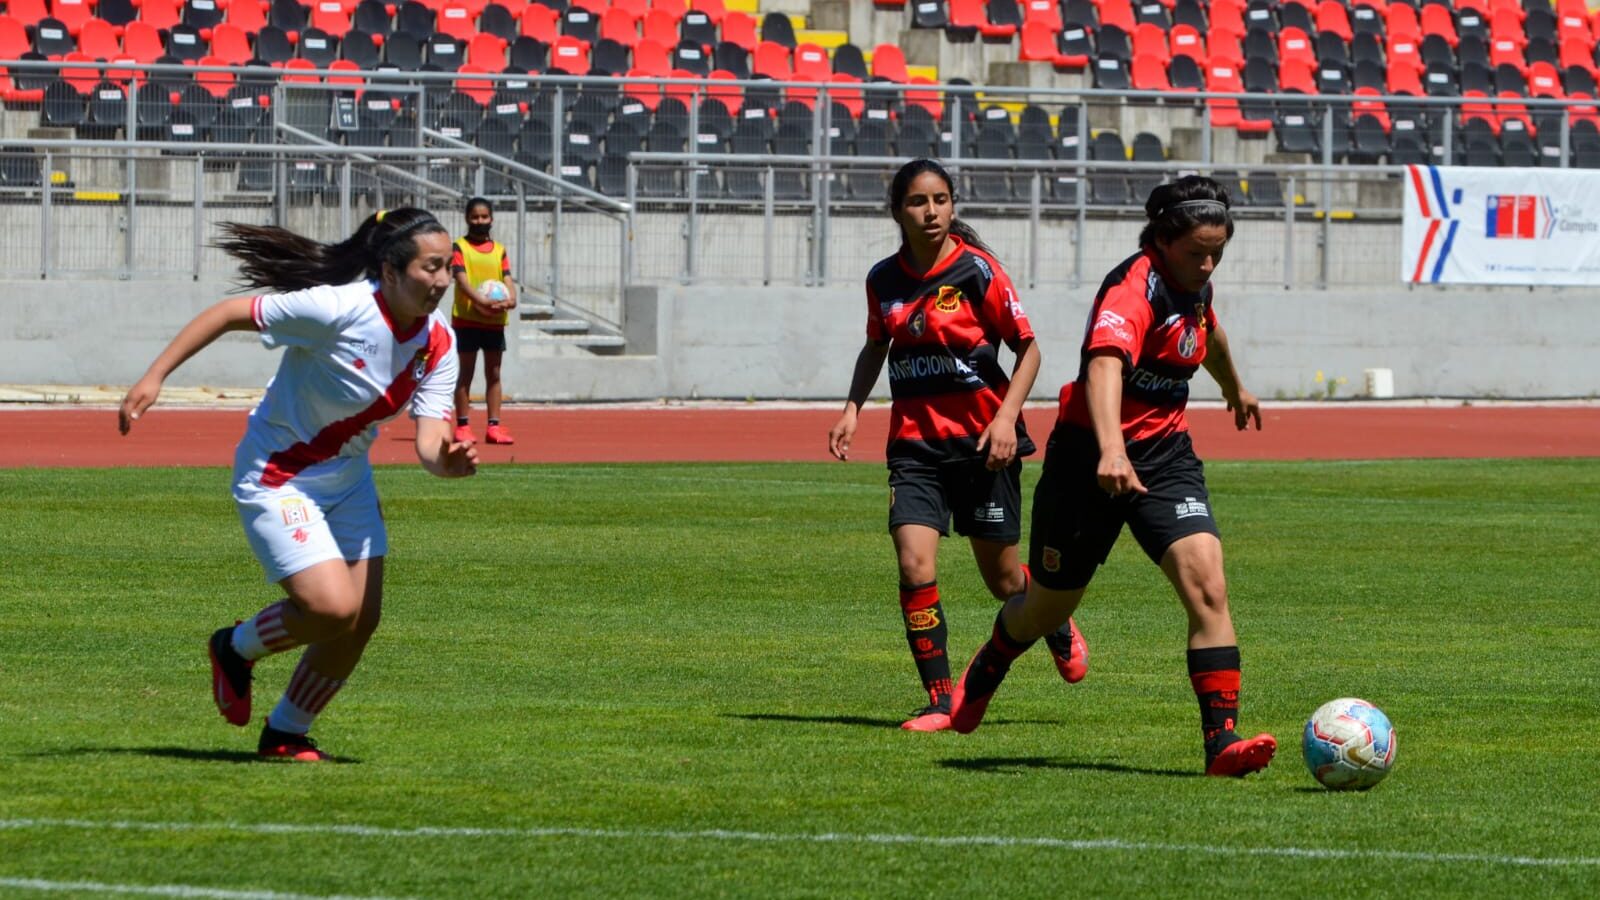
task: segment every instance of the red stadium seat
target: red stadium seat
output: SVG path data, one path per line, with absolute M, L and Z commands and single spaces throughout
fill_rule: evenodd
M 706 96 L 719 101 L 728 111 L 730 115 L 736 115 L 743 105 L 743 90 L 735 84 L 709 86 L 706 91 Z M 733 73 L 725 70 L 715 69 L 708 75 L 708 81 L 712 82 L 735 81 L 738 77 Z
M 874 78 L 881 78 L 896 83 L 903 84 L 908 82 L 908 75 L 903 51 L 897 44 L 880 44 L 874 49 L 871 64 L 871 73 Z
M 475 16 L 471 12 L 466 0 L 447 0 L 438 13 L 436 19 L 436 31 L 462 41 L 468 41 L 477 32 Z
M 1099 26 L 1114 25 L 1131 34 L 1137 23 L 1131 0 L 1100 0 L 1096 4 L 1099 17 Z
M 1525 14 L 1520 7 L 1502 7 L 1494 10 L 1490 17 L 1490 33 L 1492 39 L 1505 38 L 1525 42 L 1526 38 L 1523 25 Z
M 798 44 L 794 51 L 792 77 L 797 81 L 827 81 L 832 73 L 831 63 L 827 51 L 815 44 L 807 42 Z
M 685 83 L 664 85 L 663 90 L 664 98 L 674 98 L 680 100 L 687 108 L 696 102 L 697 85 Z M 671 69 L 667 76 L 673 79 L 696 79 L 700 77 L 696 73 L 682 69 Z
M 248 34 L 255 35 L 267 26 L 265 5 L 254 0 L 231 0 L 225 8 L 226 13 L 225 21 L 240 28 Z
M 1131 36 L 1131 58 L 1136 59 L 1142 56 L 1159 61 L 1164 72 L 1166 63 L 1170 56 L 1167 32 L 1157 25 L 1146 22 L 1136 26 Z
M 676 46 L 679 40 L 678 23 L 682 13 L 676 16 L 665 10 L 652 9 L 641 19 L 641 38 L 656 41 L 665 46 Z
M 1490 46 L 1490 66 L 1498 66 L 1502 64 L 1510 64 L 1521 70 L 1526 70 L 1526 61 L 1523 50 L 1526 42 L 1520 42 L 1508 37 L 1491 39 Z
M 1314 60 L 1309 62 L 1298 59 L 1281 59 L 1279 67 L 1279 90 L 1286 92 L 1295 92 L 1305 94 L 1319 93 L 1316 76 L 1317 66 Z
M 93 65 L 95 60 L 79 52 L 65 55 L 63 63 L 76 63 L 80 65 L 64 65 L 61 71 L 61 78 L 81 94 L 88 95 L 101 80 L 101 71 Z
M 488 107 L 493 100 L 496 87 L 495 82 L 482 78 L 461 78 L 456 83 L 456 92 L 467 97 L 480 107 Z M 462 65 L 458 72 L 462 75 L 479 75 L 488 74 L 488 70 L 467 63 Z
M 1392 128 L 1392 122 L 1385 105 L 1381 100 L 1357 100 L 1352 103 L 1351 112 L 1352 119 L 1362 115 L 1369 115 L 1375 118 L 1380 124 L 1385 133 L 1389 133 Z M 1359 96 L 1379 96 L 1377 89 L 1364 87 L 1356 89 L 1355 94 Z
M 649 73 L 636 69 L 626 73 L 629 81 L 625 83 L 623 90 L 624 96 L 641 104 L 653 114 L 662 99 L 661 88 L 653 79 L 665 76 L 661 73 Z
M 314 0 L 311 7 L 309 27 L 319 29 L 334 37 L 341 38 L 350 30 L 352 5 L 348 5 L 344 0 Z M 249 1 L 247 0 L 234 0 L 234 3 Z
M 237 26 L 227 22 L 221 22 L 212 29 L 212 56 L 225 61 L 221 64 L 241 66 L 249 62 L 254 56 L 249 35 Z
M 691 0 L 689 9 L 706 13 L 713 23 L 720 25 L 726 13 L 723 0 Z
M 197 72 L 194 81 L 212 97 L 220 101 L 225 100 L 236 84 L 235 75 L 229 72 Z M 231 64 L 219 56 L 205 56 L 198 62 L 202 66 L 223 66 Z
M 1023 24 L 1018 58 L 1022 61 L 1038 61 L 1055 63 L 1057 55 L 1055 31 L 1044 21 L 1028 21 Z
M 91 0 L 52 0 L 51 4 L 52 16 L 67 26 L 69 33 L 75 37 L 79 35 L 83 26 L 86 22 L 94 20 Z
M 1207 64 L 1212 66 L 1219 65 L 1225 65 L 1238 70 L 1244 67 L 1245 58 L 1238 39 L 1229 34 L 1218 34 L 1214 33 L 1209 36 L 1209 54 L 1207 58 Z
M 1597 70 L 1593 59 L 1591 42 L 1586 39 L 1574 36 L 1561 40 L 1559 54 L 1559 62 L 1563 69 L 1575 66 L 1587 69 L 1593 73 Z
M 1131 87 L 1136 90 L 1165 91 L 1171 90 L 1171 86 L 1167 73 L 1166 57 L 1147 54 L 1141 54 L 1136 52 L 1133 56 L 1130 69 L 1131 79 Z
M 792 72 L 789 48 L 771 41 L 760 41 L 752 55 L 752 74 L 763 75 L 780 81 L 789 79 Z
M 155 27 L 141 21 L 128 22 L 123 35 L 123 54 L 134 61 L 142 63 L 152 63 L 165 54 L 164 43 L 159 32 Z
M 860 119 L 865 109 L 865 100 L 863 91 L 858 88 L 852 89 L 848 87 L 834 87 L 829 90 L 829 97 L 832 102 L 840 104 L 849 110 L 852 119 Z M 846 73 L 833 73 L 830 80 L 839 85 L 859 84 L 861 79 Z
M 1558 21 L 1558 40 L 1563 41 L 1570 37 L 1579 37 L 1583 39 L 1592 41 L 1593 37 L 1589 19 L 1587 13 L 1577 14 L 1563 12 Z
M 918 106 L 926 110 L 936 122 L 942 117 L 944 105 L 940 93 L 936 90 L 907 90 L 904 95 L 904 103 L 908 106 Z M 937 83 L 924 76 L 916 76 L 910 79 L 909 84 L 923 86 L 933 86 Z
M 589 68 L 589 49 L 587 43 L 577 38 L 561 34 L 550 46 L 550 53 L 548 71 L 553 72 L 559 70 L 574 75 L 587 75 Z
M 168 30 L 181 22 L 183 0 L 141 0 L 139 21 L 159 29 Z
M 1281 30 L 1278 38 L 1279 56 L 1280 62 L 1292 61 L 1314 67 L 1317 62 L 1315 50 L 1312 40 L 1299 28 L 1289 27 Z
M 647 38 L 638 40 L 633 49 L 633 70 L 645 72 L 655 77 L 664 77 L 671 68 L 671 50 L 656 41 Z
M 952 39 L 964 43 L 970 41 L 989 23 L 984 0 L 948 0 L 946 5 L 948 23 L 945 28 Z
M 484 33 L 475 34 L 468 40 L 465 51 L 465 62 L 461 70 L 465 71 L 469 65 L 478 71 L 498 73 L 504 71 L 507 63 L 507 52 L 508 42 L 497 35 Z
M 115 26 L 101 19 L 90 19 L 84 23 L 78 35 L 80 52 L 92 59 L 110 61 L 122 55 L 121 43 L 117 36 Z
M 755 18 L 743 12 L 734 11 L 726 13 L 721 24 L 721 37 L 723 41 L 729 42 L 741 47 L 747 51 L 753 52 L 759 40 Z
M 1175 25 L 1169 33 L 1170 56 L 1188 56 L 1203 66 L 1208 59 L 1205 41 L 1202 35 L 1190 25 Z
M 1452 48 L 1458 47 L 1459 39 L 1450 8 L 1441 4 L 1430 3 L 1423 6 L 1420 17 L 1420 27 L 1423 36 L 1437 35 L 1445 39 Z
M 1040 22 L 1046 25 L 1052 33 L 1060 31 L 1063 26 L 1059 4 L 1054 0 L 1025 0 L 1023 7 L 1024 25 L 1031 22 Z
M 1339 36 L 1348 44 L 1353 38 L 1348 9 L 1338 0 L 1321 0 L 1316 9 L 1315 24 L 1318 32 L 1330 32 Z
M 1414 8 L 1403 3 L 1392 3 L 1384 10 L 1385 22 L 1385 32 L 1390 41 L 1402 39 L 1420 43 L 1422 32 L 1417 12 Z
M 688 4 L 682 0 L 650 0 L 650 11 L 659 11 L 670 17 L 675 25 L 688 10 Z
M 1247 31 L 1244 22 L 1245 3 L 1240 0 L 1213 0 L 1209 10 L 1209 37 L 1214 40 L 1217 35 L 1227 34 L 1242 40 Z
M 1386 88 L 1390 94 L 1405 94 L 1421 96 L 1426 93 L 1422 84 L 1422 71 L 1413 65 L 1402 62 L 1397 64 L 1392 62 L 1386 67 Z
M 25 26 L 33 26 L 43 19 L 52 17 L 47 4 L 46 0 L 8 0 L 6 7 L 6 15 Z
M 553 44 L 560 35 L 559 24 L 559 13 L 553 9 L 538 3 L 530 3 L 519 20 L 519 34 L 533 38 L 547 45 Z
M 1391 36 L 1386 50 L 1389 69 L 1398 66 L 1405 66 L 1413 68 L 1420 72 L 1425 70 L 1426 66 L 1422 61 L 1419 42 L 1411 38 L 1397 38 Z
M 313 74 L 304 74 L 303 70 L 312 70 L 316 68 L 315 64 L 308 60 L 300 57 L 295 57 L 286 61 L 283 67 L 285 71 L 283 80 L 287 83 L 320 83 L 320 77 Z
M 1544 61 L 1529 63 L 1527 79 L 1530 96 L 1537 98 L 1550 98 L 1559 99 L 1565 96 L 1560 75 L 1554 66 Z
M 603 40 L 611 40 L 631 48 L 640 40 L 638 18 L 632 11 L 617 7 L 611 7 L 600 15 L 599 37 Z

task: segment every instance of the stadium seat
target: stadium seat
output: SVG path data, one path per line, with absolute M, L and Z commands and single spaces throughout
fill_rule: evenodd
M 549 7 L 536 3 L 529 3 L 519 20 L 519 34 L 533 38 L 547 46 L 551 46 L 560 35 L 559 24 L 559 14 Z
M 93 7 L 95 18 L 108 23 L 120 30 L 138 17 L 138 10 L 133 0 L 98 0 Z
M 903 52 L 899 46 L 894 44 L 880 44 L 874 49 L 871 64 L 871 74 L 874 79 L 885 80 L 899 84 L 908 83 L 908 73 Z
M 588 45 L 580 39 L 567 35 L 561 35 L 551 45 L 549 67 L 550 72 L 562 71 L 574 75 L 584 75 L 590 70 Z
M 761 22 L 760 40 L 773 42 L 793 50 L 797 43 L 792 23 L 786 13 L 772 12 L 765 15 Z
M 562 35 L 576 39 L 590 45 L 599 38 L 599 16 L 587 9 L 574 6 L 568 8 L 562 15 L 560 21 L 560 30 Z
M 1052 66 L 1059 70 L 1080 70 L 1088 66 L 1090 60 L 1094 54 L 1094 47 L 1090 30 L 1075 23 L 1070 23 L 1055 37 L 1056 51 Z
M 281 29 L 293 39 L 302 31 L 308 27 L 308 9 L 295 0 L 271 0 L 268 9 L 267 18 L 268 24 Z M 142 0 L 146 5 L 143 9 L 147 11 L 150 0 Z M 147 18 L 142 11 L 141 18 Z
M 491 33 L 476 33 L 470 38 L 465 48 L 465 64 L 480 68 L 487 72 L 502 72 L 508 63 L 507 53 L 508 41 L 499 35 Z M 624 65 L 613 74 L 621 74 L 627 70 Z M 621 48 L 622 57 L 626 58 L 626 48 Z

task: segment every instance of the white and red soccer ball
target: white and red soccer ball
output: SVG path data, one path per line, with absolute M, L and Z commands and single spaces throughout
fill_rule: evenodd
M 1394 727 L 1384 713 L 1367 701 L 1355 698 L 1342 698 L 1325 703 L 1314 712 L 1305 726 L 1302 744 L 1303 755 L 1309 771 L 1321 784 L 1332 790 L 1365 790 L 1375 785 L 1388 774 L 1396 759 L 1396 737 Z

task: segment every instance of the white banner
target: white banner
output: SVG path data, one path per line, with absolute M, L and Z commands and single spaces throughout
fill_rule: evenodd
M 1600 285 L 1600 170 L 1409 166 L 1405 178 L 1401 279 L 1406 282 L 1511 285 Z

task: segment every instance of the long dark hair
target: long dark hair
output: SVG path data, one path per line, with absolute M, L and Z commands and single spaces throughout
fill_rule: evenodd
M 1139 235 L 1140 246 L 1146 248 L 1169 243 L 1181 237 L 1199 225 L 1219 225 L 1225 227 L 1227 238 L 1231 240 L 1234 233 L 1234 223 L 1231 216 L 1231 198 L 1222 185 L 1207 176 L 1187 175 L 1171 183 L 1156 186 L 1144 205 L 1148 221 Z
M 960 201 L 953 180 L 947 171 L 938 161 L 928 158 L 918 158 L 905 163 L 896 173 L 889 186 L 888 210 L 902 232 L 902 242 L 906 241 L 904 226 L 899 226 L 898 213 L 915 178 L 928 171 L 940 177 L 946 184 L 953 205 Z M 998 258 L 992 249 L 981 240 L 974 228 L 952 215 L 949 231 L 964 242 L 992 257 Z
M 417 207 L 378 211 L 366 219 L 352 236 L 336 244 L 324 244 L 282 228 L 229 222 L 220 226 L 225 237 L 213 245 L 240 261 L 240 284 L 247 288 L 261 288 L 287 292 L 322 285 L 340 285 L 362 278 L 380 278 L 384 262 L 401 271 L 416 257 L 418 235 L 450 232 L 430 213 Z

